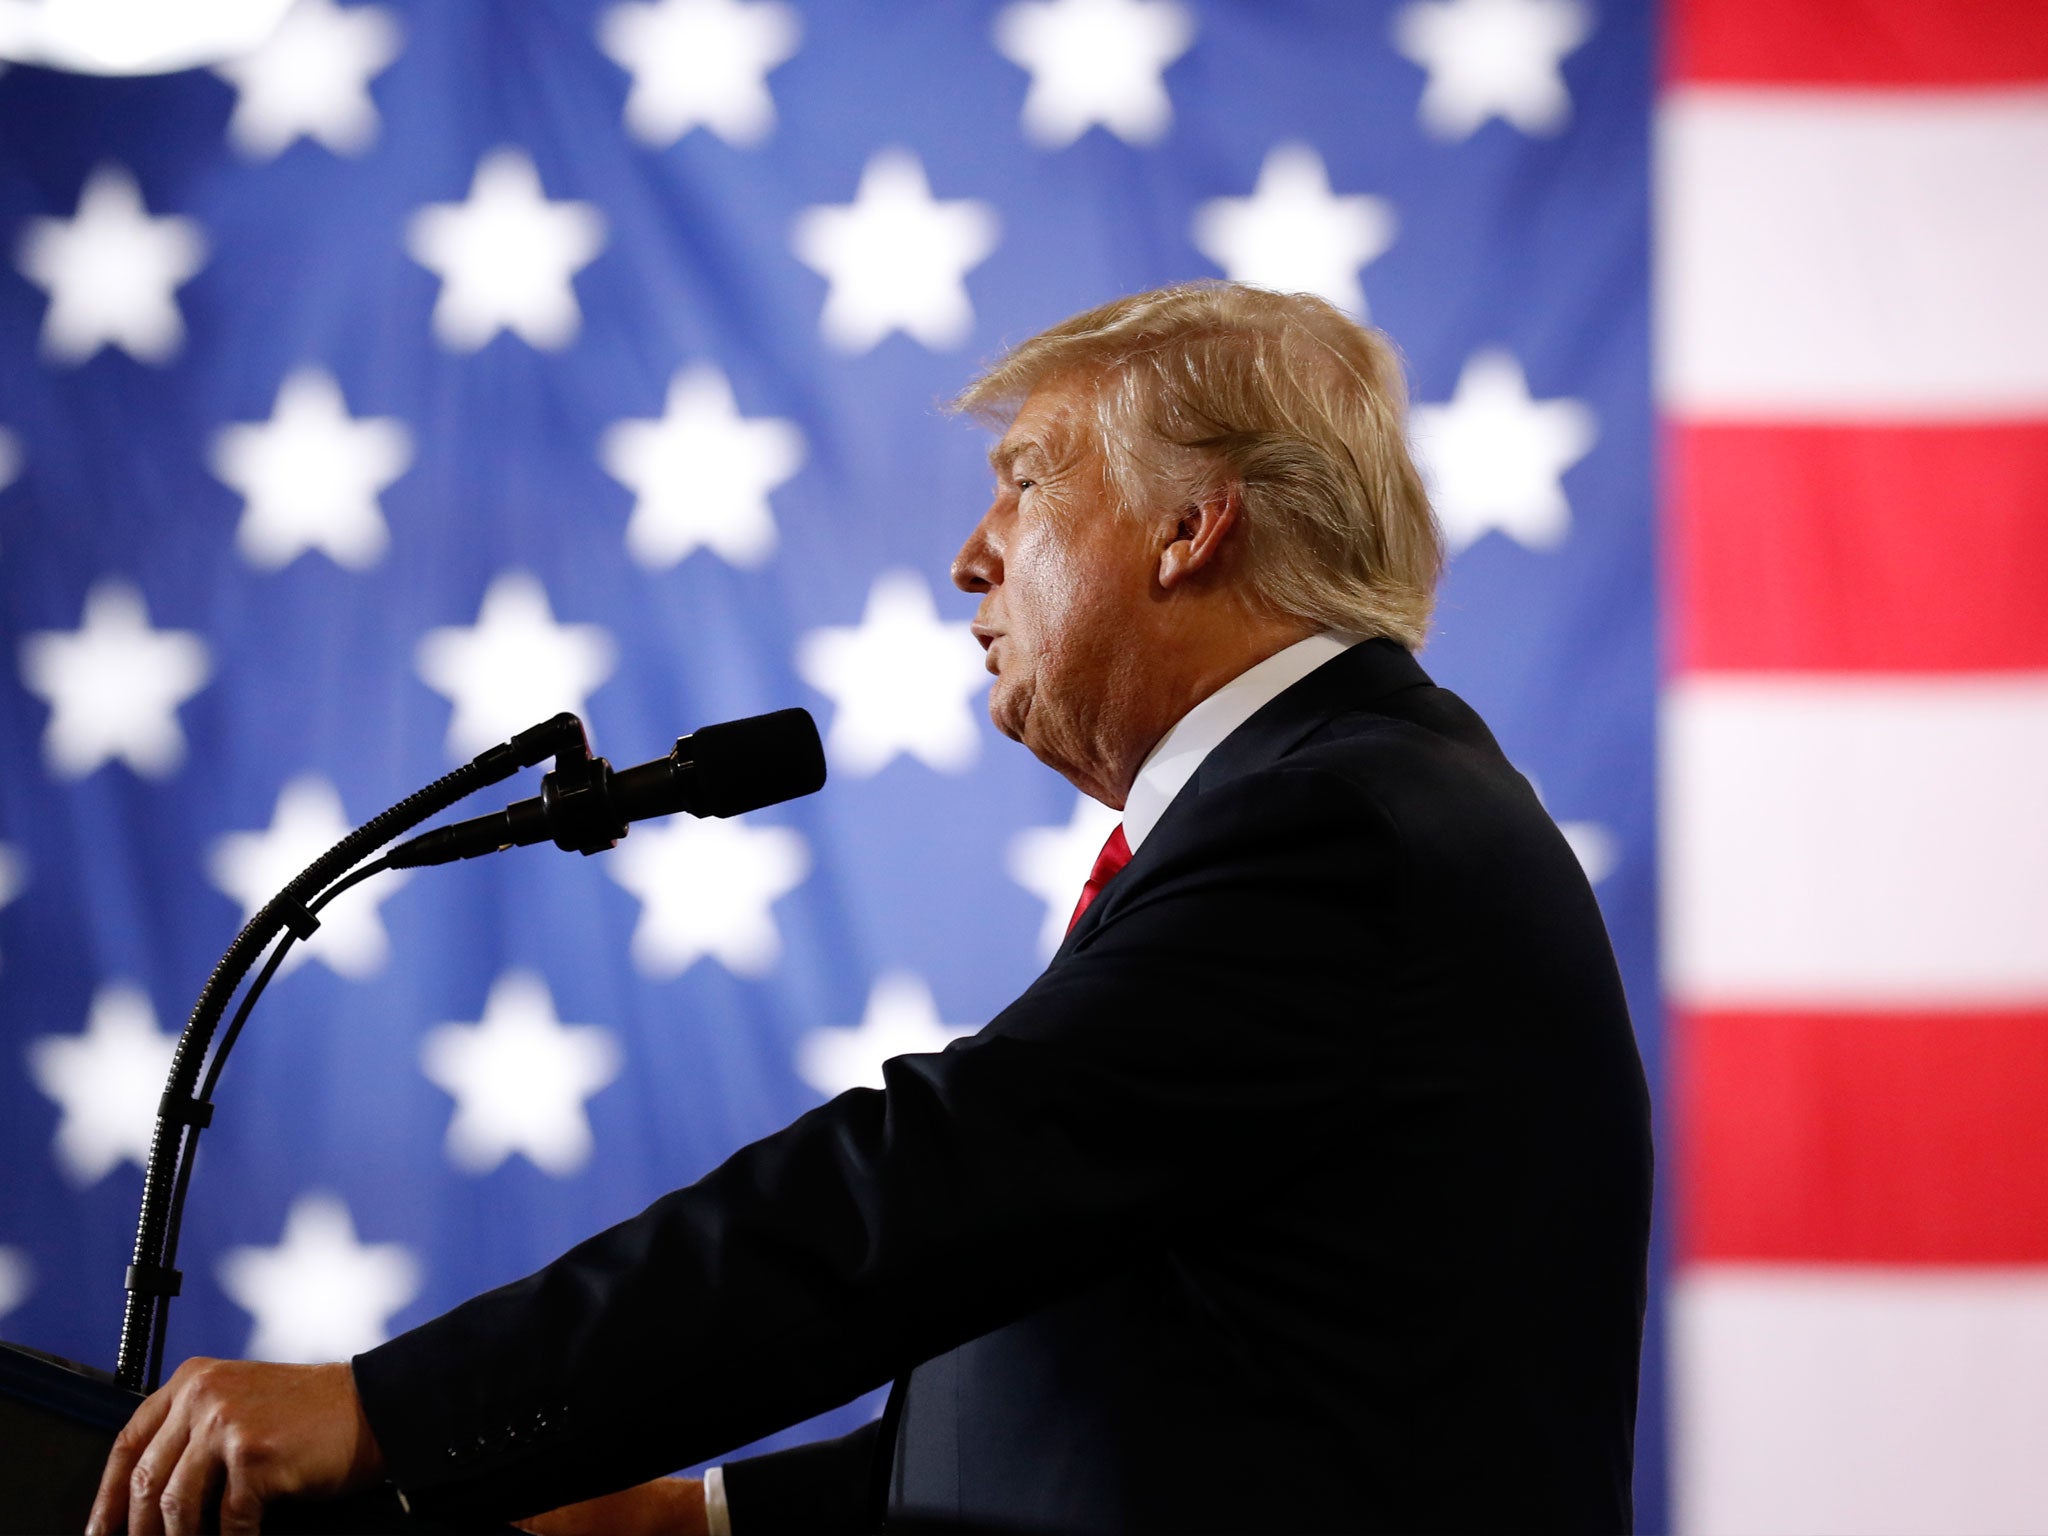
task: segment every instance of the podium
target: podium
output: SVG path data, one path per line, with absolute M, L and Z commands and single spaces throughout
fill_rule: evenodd
M 42 1536 L 83 1531 L 104 1463 L 116 1436 L 142 1398 L 117 1384 L 109 1373 L 14 1344 L 0 1343 L 0 1536 Z M 265 1536 L 373 1536 L 377 1533 L 415 1533 L 419 1536 L 453 1536 L 459 1531 L 513 1536 L 511 1528 L 497 1525 L 458 1527 L 408 1516 L 389 1487 L 329 1500 L 281 1501 L 264 1511 Z

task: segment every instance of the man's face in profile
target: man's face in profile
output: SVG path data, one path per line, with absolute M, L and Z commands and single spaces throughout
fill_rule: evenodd
M 1123 786 L 1112 783 L 1120 705 L 1141 680 L 1153 604 L 1155 552 L 1150 548 L 1149 519 L 1132 516 L 1118 505 L 1091 429 L 1089 380 L 1053 379 L 1032 392 L 991 455 L 997 479 L 993 501 L 955 559 L 952 578 L 962 590 L 983 595 L 973 630 L 987 651 L 991 719 L 1002 730 L 1088 793 L 1119 803 Z

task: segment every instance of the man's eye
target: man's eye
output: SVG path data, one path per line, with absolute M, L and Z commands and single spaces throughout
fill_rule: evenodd
M 1036 484 L 1033 480 L 1021 478 L 1015 481 L 1015 485 L 1020 493 Z

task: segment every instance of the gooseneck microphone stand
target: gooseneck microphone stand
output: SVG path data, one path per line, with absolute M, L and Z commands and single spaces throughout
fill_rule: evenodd
M 293 880 L 245 925 L 210 976 L 178 1041 L 158 1113 L 146 1168 L 115 1376 L 130 1391 L 153 1391 L 161 1378 L 169 1302 L 182 1288 L 176 1259 L 180 1226 L 199 1136 L 212 1121 L 214 1087 L 252 1009 L 293 943 L 317 931 L 319 910 L 346 890 L 383 870 L 440 864 L 549 840 L 559 848 L 588 855 L 616 846 L 632 821 L 681 811 L 724 818 L 814 792 L 824 784 L 827 770 L 814 721 L 802 709 L 787 709 L 703 728 L 677 741 L 669 755 L 619 771 L 591 754 L 581 720 L 566 711 L 490 749 L 349 833 Z M 500 812 L 434 829 L 367 863 L 362 862 L 402 833 L 466 796 L 554 756 L 539 795 Z M 267 947 L 270 953 L 199 1080 L 219 1020 L 248 971 Z
M 554 756 L 566 780 L 587 773 L 591 759 L 583 727 L 577 716 L 565 712 L 499 744 L 393 806 L 343 838 L 293 880 L 245 925 L 212 972 L 180 1036 L 159 1108 L 146 1169 L 132 1260 L 126 1271 L 126 1299 L 116 1371 L 117 1382 L 134 1391 L 152 1391 L 160 1381 L 169 1303 L 180 1291 L 182 1276 L 175 1266 L 179 1229 L 198 1139 L 213 1118 L 212 1094 L 229 1053 L 258 997 L 294 940 L 310 937 L 318 926 L 317 911 L 345 890 L 391 865 L 391 859 L 361 862 L 404 832 L 472 793 Z M 255 961 L 280 935 L 284 935 L 247 993 L 200 1086 L 201 1069 L 225 1008 Z

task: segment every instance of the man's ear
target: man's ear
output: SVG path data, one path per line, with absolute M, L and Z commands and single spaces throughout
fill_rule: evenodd
M 1170 589 L 1217 564 L 1238 529 L 1242 513 L 1241 488 L 1233 479 L 1211 490 L 1202 501 L 1181 507 L 1177 522 L 1168 530 L 1167 541 L 1159 557 L 1158 578 L 1161 587 Z

